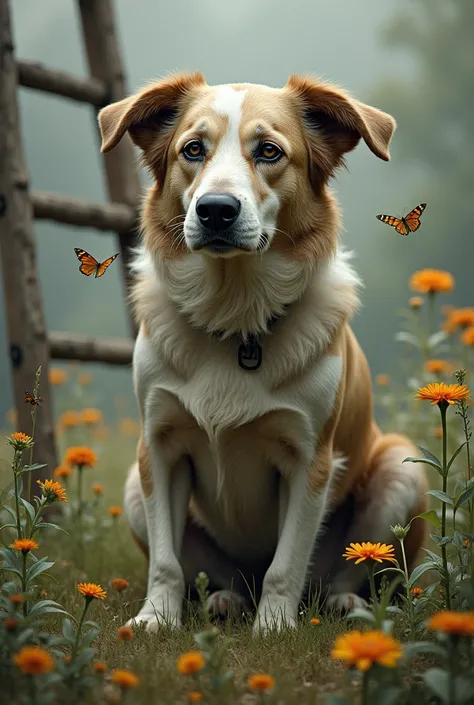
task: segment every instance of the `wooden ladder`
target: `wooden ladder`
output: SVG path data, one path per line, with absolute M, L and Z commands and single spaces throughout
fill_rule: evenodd
M 85 336 L 46 331 L 41 294 L 36 272 L 34 219 L 45 219 L 67 224 L 117 232 L 123 270 L 124 285 L 127 289 L 129 252 L 137 231 L 137 210 L 140 186 L 132 145 L 129 140 L 123 140 L 117 148 L 103 157 L 105 177 L 110 203 L 98 204 L 53 194 L 30 190 L 20 131 L 17 92 L 18 85 L 51 93 L 92 105 L 96 113 L 103 106 L 126 97 L 126 84 L 115 24 L 112 0 L 77 0 L 83 38 L 90 71 L 90 78 L 80 78 L 33 62 L 16 60 L 12 35 L 9 0 L 0 0 L 0 251 L 5 297 L 7 333 L 12 373 L 15 406 L 18 414 L 18 429 L 28 433 L 31 427 L 30 406 L 24 402 L 25 388 L 32 392 L 37 368 L 41 365 L 42 371 L 40 393 L 44 401 L 36 420 L 35 441 L 35 457 L 39 463 L 48 463 L 42 477 L 50 477 L 58 462 L 54 434 L 50 391 L 47 372 L 50 359 L 69 359 L 127 365 L 131 361 L 133 340 L 97 339 Z

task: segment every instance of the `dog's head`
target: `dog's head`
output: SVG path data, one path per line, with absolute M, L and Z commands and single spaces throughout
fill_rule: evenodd
M 396 123 L 389 115 L 355 100 L 339 89 L 311 78 L 292 76 L 284 88 L 278 89 L 253 84 L 207 85 L 202 73 L 172 75 L 153 84 L 131 97 L 103 108 L 99 115 L 103 153 L 113 149 L 127 133 L 143 152 L 143 158 L 156 181 L 146 206 L 146 218 L 155 231 L 154 248 L 159 247 L 163 256 L 177 256 L 186 251 L 199 251 L 211 257 L 227 257 L 264 251 L 271 248 L 290 251 L 297 257 L 321 257 L 333 251 L 337 237 L 337 213 L 325 186 L 344 157 L 362 138 L 373 153 L 384 161 L 389 159 L 389 143 Z

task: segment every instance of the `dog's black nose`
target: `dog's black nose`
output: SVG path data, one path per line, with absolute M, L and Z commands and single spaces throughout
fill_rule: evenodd
M 206 193 L 199 198 L 196 204 L 196 212 L 200 222 L 205 228 L 216 232 L 224 230 L 230 227 L 237 219 L 239 215 L 241 207 L 240 201 L 232 195 L 223 193 Z

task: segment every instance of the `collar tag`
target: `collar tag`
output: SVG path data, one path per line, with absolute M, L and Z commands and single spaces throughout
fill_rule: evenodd
M 238 350 L 238 362 L 240 367 L 245 370 L 250 371 L 257 369 L 262 365 L 262 348 L 255 336 L 251 336 L 247 343 L 241 343 Z

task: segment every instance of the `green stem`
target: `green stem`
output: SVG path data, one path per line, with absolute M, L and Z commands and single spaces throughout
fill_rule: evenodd
M 372 604 L 374 615 L 376 620 L 376 624 L 375 628 L 380 628 L 380 618 L 377 601 L 377 596 L 374 575 L 374 564 L 370 562 L 367 566 Z
M 82 523 L 83 501 L 83 489 L 82 466 L 78 464 L 78 481 L 77 492 L 78 498 L 77 521 L 78 542 L 79 556 L 79 563 L 83 569 L 83 530 Z
M 403 565 L 405 576 L 405 582 L 407 602 L 408 606 L 409 614 L 411 637 L 414 638 L 415 636 L 414 613 L 414 609 L 412 595 L 410 594 L 409 581 L 409 575 L 405 549 L 404 542 L 404 537 L 398 541 L 400 541 Z
M 361 705 L 368 705 L 369 690 L 370 670 L 364 672 L 362 680 L 362 692 Z
M 82 628 L 88 608 L 92 600 L 92 598 L 85 597 L 85 605 L 77 628 L 76 637 L 71 657 L 71 662 L 75 660 L 77 653 L 81 632 Z
M 457 643 L 457 637 L 453 636 L 450 640 L 449 653 L 449 669 L 448 692 L 448 701 L 449 705 L 456 705 L 456 684 L 455 680 L 456 674 Z
M 41 511 L 45 505 L 45 500 L 44 500 L 38 505 L 31 527 L 31 529 L 29 538 L 33 538 L 33 535 L 35 531 L 36 524 L 40 515 Z
M 443 435 L 442 442 L 442 460 L 443 482 L 442 489 L 445 494 L 447 490 L 448 473 L 447 466 L 447 441 L 446 406 L 439 404 L 440 409 Z M 448 571 L 447 554 L 447 548 L 446 544 L 442 544 L 441 549 L 446 597 L 446 605 L 448 610 L 451 609 L 450 586 L 450 579 Z M 443 540 L 446 536 L 446 512 L 447 506 L 444 501 L 442 504 L 441 529 L 441 536 Z
M 31 437 L 34 441 L 36 422 L 36 405 L 31 412 L 32 420 L 32 432 Z M 28 483 L 27 496 L 27 500 L 31 502 L 31 485 L 32 481 L 31 474 L 31 470 L 28 474 Z M 34 447 L 32 443 L 30 447 L 29 462 L 30 467 L 33 463 L 33 449 Z M 36 386 L 34 393 L 36 398 L 38 391 L 37 393 Z
M 20 515 L 19 498 L 18 479 L 19 473 L 18 469 L 20 464 L 21 455 L 21 451 L 15 450 L 14 458 L 13 463 L 14 485 L 16 519 L 18 538 L 23 538 L 22 532 Z
M 22 591 L 25 596 L 27 589 L 27 580 L 26 576 L 27 568 L 26 569 L 27 561 L 27 551 L 22 551 L 22 574 L 21 579 Z M 28 605 L 26 596 L 23 603 L 23 613 L 24 617 L 27 617 L 28 611 Z

